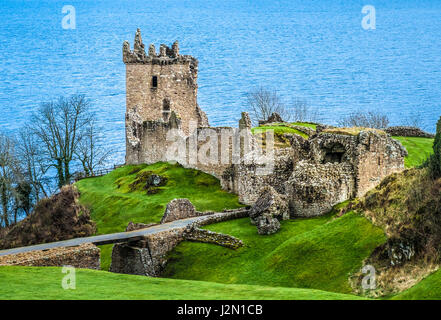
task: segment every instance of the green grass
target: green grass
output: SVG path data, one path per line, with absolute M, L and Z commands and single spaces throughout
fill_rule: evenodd
M 281 229 L 278 233 L 267 236 L 258 235 L 255 226 L 251 225 L 248 218 L 224 222 L 205 227 L 213 231 L 227 233 L 242 239 L 246 246 L 237 250 L 232 250 L 208 244 L 187 242 L 180 243 L 169 256 L 169 261 L 163 277 L 216 282 L 230 284 L 255 284 L 269 286 L 275 286 L 311 288 L 344 293 L 350 293 L 351 289 L 348 282 L 349 273 L 360 270 L 363 259 L 369 256 L 373 249 L 386 241 L 382 230 L 373 226 L 368 220 L 352 212 L 334 220 L 331 215 L 314 218 L 283 221 Z
M 188 198 L 199 211 L 221 211 L 225 209 L 237 208 L 241 206 L 236 195 L 226 192 L 221 189 L 219 180 L 212 176 L 197 170 L 186 169 L 179 165 L 166 163 L 158 163 L 151 165 L 125 166 L 117 169 L 105 176 L 80 180 L 76 185 L 81 193 L 80 202 L 91 208 L 91 217 L 97 224 L 98 235 L 124 231 L 129 222 L 152 223 L 159 223 L 163 215 L 167 203 L 175 198 Z M 166 177 L 168 180 L 166 185 L 158 188 L 159 192 L 155 194 L 148 194 L 143 188 L 144 184 L 138 184 L 132 192 L 130 186 L 140 174 L 150 172 Z M 101 246 L 102 254 L 102 269 L 108 270 L 110 263 L 110 258 L 112 245 Z
M 75 300 L 80 299 L 89 299 L 94 300 L 103 299 L 125 299 L 138 300 L 145 299 L 154 300 L 158 299 L 167 300 L 221 299 L 230 300 L 235 299 L 242 300 L 251 299 L 255 300 L 266 299 L 336 299 L 340 300 L 353 299 L 360 299 L 359 297 L 308 289 L 283 288 L 243 285 L 226 285 L 214 283 L 168 279 L 110 273 L 110 272 L 81 269 L 76 269 L 76 288 L 72 290 L 64 290 L 61 285 L 63 277 L 62 268 L 54 267 L 0 267 L 0 299 L 4 300 L 21 299 Z
M 299 135 L 305 138 L 309 138 L 308 137 L 305 133 L 298 130 L 294 128 L 292 128 L 286 125 L 280 124 L 282 125 L 265 125 L 257 127 L 251 129 L 253 134 L 261 132 L 265 132 L 269 130 L 273 130 L 276 137 L 277 136 L 281 136 L 286 133 L 290 133 Z
M 391 298 L 397 300 L 441 300 L 441 270 L 438 270 L 421 281 L 414 286 L 407 290 Z
M 426 159 L 433 153 L 433 145 L 434 139 L 430 138 L 414 137 L 400 137 L 394 136 L 393 138 L 401 142 L 408 152 L 409 155 L 405 158 L 405 164 L 406 168 L 417 167 L 423 164 Z
M 259 144 L 264 147 L 266 143 L 266 139 L 264 133 L 270 130 L 274 131 L 274 146 L 277 148 L 285 148 L 290 146 L 290 143 L 288 139 L 284 137 L 284 134 L 295 134 L 301 136 L 306 139 L 308 138 L 308 135 L 301 131 L 297 129 L 290 127 L 289 124 L 282 124 L 278 124 L 268 125 L 264 125 L 257 127 L 251 129 L 251 131 L 255 136 Z
M 303 126 L 301 127 L 306 127 L 316 130 L 317 126 L 317 124 L 305 122 L 294 122 L 289 124 L 292 124 L 290 125 Z

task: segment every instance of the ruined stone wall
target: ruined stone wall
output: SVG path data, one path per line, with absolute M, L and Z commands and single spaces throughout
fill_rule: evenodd
M 174 112 L 172 112 L 168 121 L 154 120 L 143 121 L 138 117 L 136 113 L 128 112 L 126 115 L 126 164 L 138 164 L 145 163 L 150 164 L 162 161 L 167 161 L 167 150 L 174 141 L 167 141 L 167 134 L 171 129 L 180 130 L 181 128 L 181 123 Z
M 197 100 L 197 62 L 192 73 L 189 60 L 182 63 L 178 63 L 167 65 L 145 64 L 126 64 L 126 87 L 127 111 L 136 109 L 142 120 L 154 120 L 161 119 L 167 121 L 171 111 L 175 111 L 181 119 L 182 123 L 182 129 L 187 135 L 189 132 L 189 122 L 194 121 L 198 122 Z M 153 88 L 151 83 L 153 76 L 158 76 L 157 87 Z
M 112 261 L 109 272 L 140 275 L 155 277 L 159 276 L 167 263 L 166 255 L 170 251 L 184 239 L 185 227 L 167 230 L 151 235 L 145 236 L 144 239 L 132 242 L 115 244 L 112 251 Z
M 187 199 L 174 199 L 167 204 L 165 212 L 160 222 L 161 224 L 183 219 L 200 216 L 206 214 L 201 212 L 196 211 L 194 205 Z
M 193 132 L 187 136 L 181 130 L 181 122 L 173 111 L 167 123 L 161 120 L 142 121 L 136 113 L 128 112 L 126 116 L 126 149 L 126 164 L 155 163 L 161 161 L 176 161 L 187 168 L 197 169 L 215 176 L 220 179 L 226 170 L 234 163 L 240 163 L 240 159 L 258 147 L 255 139 L 251 132 L 251 127 L 243 124 L 248 119 L 248 114 L 243 113 L 239 123 L 239 128 L 225 127 L 207 127 L 195 128 Z
M 255 141 L 250 130 L 244 129 L 241 132 L 239 128 L 224 127 L 212 127 L 208 128 L 198 128 L 195 135 L 190 135 L 186 140 L 186 145 L 196 145 L 197 138 L 197 160 L 195 157 L 196 152 L 189 152 L 186 159 L 187 167 L 194 168 L 213 175 L 220 179 L 225 171 L 235 162 L 239 162 L 240 158 L 244 157 L 245 153 L 250 152 L 254 147 Z
M 297 159 L 293 148 L 285 148 L 283 149 L 275 149 L 273 168 L 271 171 L 266 173 L 262 169 L 266 166 L 257 164 L 254 162 L 248 163 L 244 160 L 239 164 L 235 164 L 229 167 L 223 174 L 221 178 L 221 186 L 226 190 L 238 194 L 240 202 L 250 205 L 254 203 L 258 199 L 261 189 L 268 185 L 274 188 L 279 194 L 285 194 L 285 187 L 284 183 L 288 180 L 292 173 L 294 165 Z
M 43 250 L 0 256 L 0 266 L 56 266 L 60 267 L 65 266 L 72 266 L 78 268 L 94 269 L 99 270 L 100 268 L 100 249 L 92 244 L 84 244 L 79 246 L 55 248 L 47 250 Z
M 333 163 L 329 162 L 324 164 L 312 163 L 302 159 L 296 166 L 290 179 L 285 183 L 286 187 L 286 193 L 289 200 L 290 212 L 291 217 L 303 216 L 310 217 L 324 214 L 330 211 L 333 206 L 354 196 L 355 186 L 354 173 L 352 165 L 348 163 Z
M 361 196 L 381 182 L 381 180 L 391 173 L 400 171 L 404 169 L 404 157 L 408 154 L 401 144 L 388 136 L 385 132 L 367 129 L 361 131 L 356 135 L 321 132 L 311 138 L 301 146 L 304 159 L 296 164 L 291 177 L 285 184 L 287 197 L 290 204 L 292 216 L 310 216 L 323 214 L 331 210 L 332 206 L 348 199 Z
M 408 153 L 399 142 L 384 135 L 376 133 L 364 131 L 358 135 L 357 154 L 354 165 L 357 190 L 356 191 L 356 196 L 361 197 L 369 190 L 373 188 L 381 182 L 381 180 L 392 173 L 404 170 L 404 158 Z

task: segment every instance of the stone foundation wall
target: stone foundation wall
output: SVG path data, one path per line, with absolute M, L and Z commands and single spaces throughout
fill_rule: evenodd
M 385 132 L 392 136 L 396 136 L 415 137 L 420 137 L 433 138 L 436 136 L 433 134 L 431 134 L 424 131 L 419 128 L 415 127 L 407 126 L 392 126 L 394 127 L 389 127 L 385 129 Z
M 203 215 L 203 213 L 197 212 L 195 208 L 191 202 L 187 199 L 174 199 L 167 204 L 165 212 L 161 220 L 161 224 L 177 220 Z
M 78 268 L 83 268 L 100 270 L 100 249 L 92 244 L 83 244 L 83 245 L 72 247 L 66 247 L 22 253 L 3 256 L 0 256 L 0 266 L 56 266 L 60 267 L 65 266 L 72 266 Z

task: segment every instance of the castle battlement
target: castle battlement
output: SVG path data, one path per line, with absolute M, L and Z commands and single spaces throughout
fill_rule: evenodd
M 133 50 L 131 50 L 130 44 L 128 41 L 124 41 L 123 46 L 123 62 L 126 64 L 147 64 L 158 65 L 181 64 L 190 64 L 193 68 L 197 68 L 198 60 L 190 55 L 181 55 L 179 52 L 179 42 L 175 41 L 171 47 L 161 43 L 158 54 L 154 44 L 150 44 L 147 53 L 146 52 L 144 43 L 143 43 L 140 29 L 137 29 L 135 36 Z

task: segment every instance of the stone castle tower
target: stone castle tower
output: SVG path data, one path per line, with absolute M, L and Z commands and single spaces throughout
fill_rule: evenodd
M 149 46 L 147 54 L 143 43 L 140 30 L 138 29 L 135 36 L 133 52 L 130 48 L 129 42 L 125 41 L 123 45 L 123 60 L 126 66 L 126 113 L 136 113 L 141 121 L 147 121 L 151 120 L 168 122 L 173 111 L 181 122 L 182 129 L 185 134 L 189 135 L 189 121 L 195 121 L 201 127 L 208 126 L 208 121 L 206 115 L 199 107 L 197 103 L 197 92 L 198 60 L 188 55 L 180 55 L 178 41 L 174 42 L 171 48 L 161 43 L 158 55 L 153 44 Z

